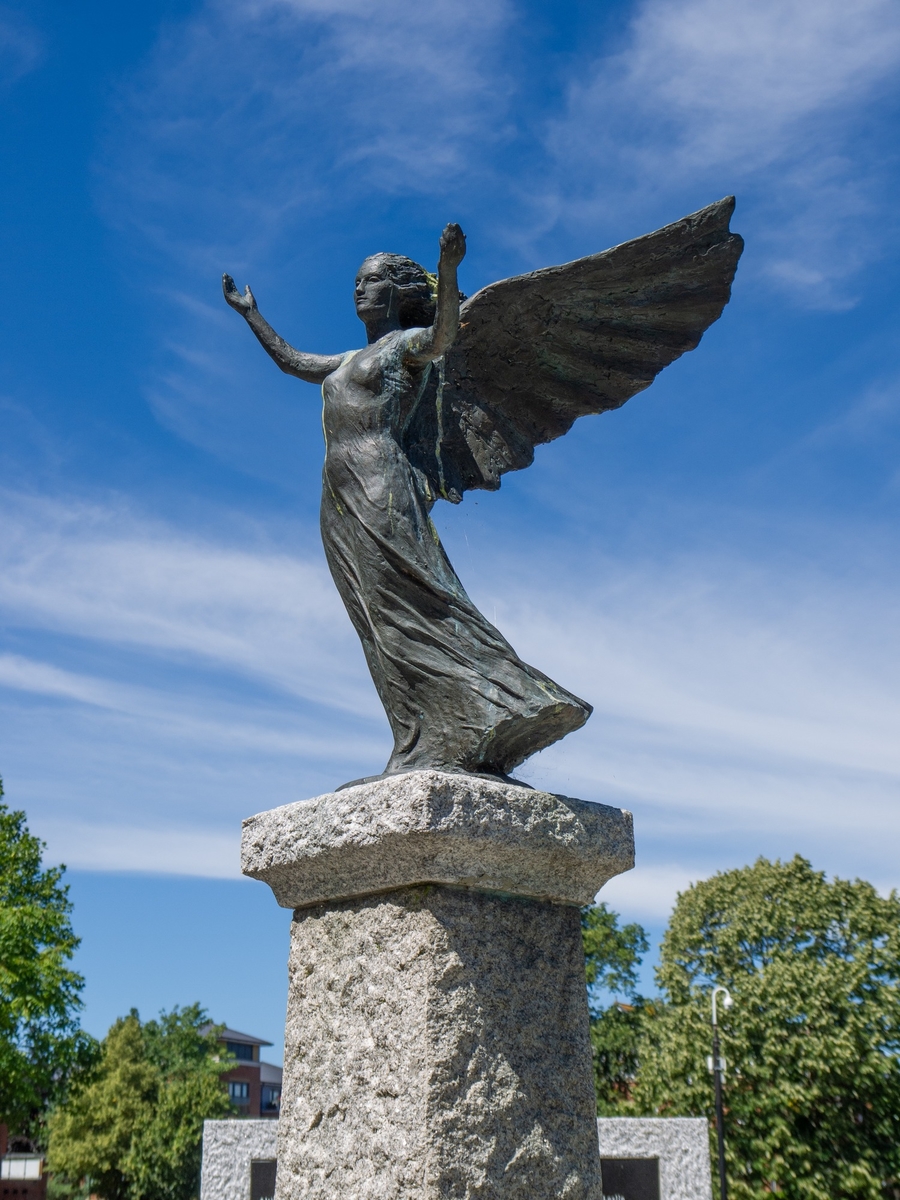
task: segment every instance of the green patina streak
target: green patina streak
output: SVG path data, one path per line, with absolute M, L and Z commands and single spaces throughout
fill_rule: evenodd
M 443 393 L 445 385 L 445 366 L 444 357 L 442 356 L 436 361 L 438 365 L 438 383 L 435 402 L 437 426 L 437 435 L 435 445 L 435 453 L 439 479 L 440 492 L 444 499 L 449 500 L 445 483 L 441 450 L 441 445 L 443 437 Z

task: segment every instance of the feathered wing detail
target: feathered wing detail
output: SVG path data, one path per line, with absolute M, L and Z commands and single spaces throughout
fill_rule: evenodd
M 535 446 L 564 435 L 579 416 L 615 409 L 647 386 L 663 368 L 698 344 L 704 331 L 723 313 L 744 242 L 728 228 L 735 201 L 730 197 L 655 232 L 583 259 L 494 283 L 475 294 L 462 306 L 459 336 L 443 361 L 436 363 L 407 431 L 407 453 L 426 481 L 431 497 L 458 502 L 466 489 L 498 489 L 502 473 L 531 465 Z

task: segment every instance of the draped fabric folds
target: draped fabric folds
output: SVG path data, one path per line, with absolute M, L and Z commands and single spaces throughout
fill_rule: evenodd
M 429 515 L 430 502 L 419 476 L 402 449 L 400 389 L 385 389 L 366 410 L 346 403 L 345 375 L 353 369 L 349 355 L 342 366 L 326 380 L 323 390 L 327 446 L 321 510 L 321 533 L 330 570 L 363 646 L 368 665 L 393 730 L 394 748 L 386 773 L 429 767 L 506 775 L 531 754 L 584 724 L 591 707 L 518 658 L 511 645 L 471 602 L 448 559 Z

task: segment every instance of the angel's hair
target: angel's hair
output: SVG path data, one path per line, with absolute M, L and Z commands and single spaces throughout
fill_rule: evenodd
M 380 252 L 369 257 L 386 266 L 388 275 L 400 292 L 398 316 L 402 328 L 430 327 L 433 323 L 436 313 L 438 280 L 436 276 L 408 257 L 385 252 Z M 460 292 L 460 301 L 467 298 Z

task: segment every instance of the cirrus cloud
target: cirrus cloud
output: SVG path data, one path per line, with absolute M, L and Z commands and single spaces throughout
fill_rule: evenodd
M 897 101 L 900 60 L 900 11 L 891 0 L 864 0 L 850 7 L 835 0 L 762 0 L 749 6 L 738 0 L 645 0 L 637 7 L 620 50 L 600 56 L 571 80 L 566 115 L 549 123 L 549 140 L 559 163 L 568 165 L 576 186 L 558 196 L 549 188 L 546 203 L 553 219 L 596 220 L 598 213 L 621 205 L 625 194 L 639 207 L 652 207 L 664 193 L 691 197 L 738 190 L 743 198 L 741 224 L 765 250 L 751 268 L 813 307 L 841 309 L 854 301 L 847 285 L 859 268 L 883 252 L 891 189 L 884 156 L 871 154 L 879 121 L 886 121 Z M 880 139 L 890 144 L 889 124 L 882 124 Z

